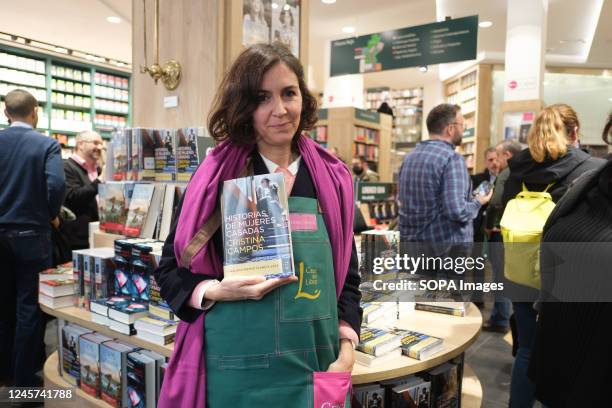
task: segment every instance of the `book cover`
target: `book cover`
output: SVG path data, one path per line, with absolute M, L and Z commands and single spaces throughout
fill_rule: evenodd
M 149 181 L 155 181 L 155 140 L 159 131 L 155 129 L 135 129 L 133 133 L 137 133 L 140 139 L 142 152 L 141 171 L 141 176 L 138 180 Z
M 356 386 L 354 389 L 354 394 L 355 400 L 359 403 L 361 408 L 385 408 L 385 389 L 381 386 L 377 384 L 373 384 L 369 385 Z
M 154 184 L 137 184 L 134 188 L 131 201 L 130 202 L 129 209 L 124 232 L 126 236 L 133 237 L 139 237 L 146 221 L 149 208 L 155 188 Z
M 109 306 L 108 313 L 109 318 L 125 324 L 133 324 L 135 320 L 141 317 L 145 317 L 148 313 L 148 308 L 146 304 L 135 302 L 131 302 L 127 304 L 118 304 L 111 306 Z
M 83 301 L 83 290 L 84 292 L 83 283 L 83 256 L 80 250 L 72 250 L 73 268 L 73 279 L 75 283 L 74 286 L 74 300 L 73 305 L 76 307 L 82 307 Z
M 171 226 L 174 214 L 173 212 L 174 206 L 174 201 L 176 194 L 175 190 L 176 186 L 173 184 L 167 184 L 165 190 L 164 196 L 162 202 L 160 222 L 158 237 L 159 241 L 165 241 L 170 231 Z
M 415 305 L 415 310 L 417 310 L 437 313 L 444 314 L 461 317 L 465 316 L 465 309 L 459 308 L 449 307 L 443 306 L 439 306 L 432 302 L 431 304 L 426 304 L 417 302 Z
M 111 142 L 112 158 L 112 180 L 117 181 L 127 180 L 128 175 L 128 162 L 130 157 L 128 154 L 128 139 L 131 144 L 131 137 L 132 129 L 124 129 L 121 131 L 113 133 L 113 138 Z
M 283 175 L 280 172 L 225 181 L 223 185 L 222 200 L 222 222 L 224 249 L 224 276 L 247 276 L 286 277 L 294 274 L 292 249 L 288 215 L 288 204 Z
M 393 332 L 401 337 L 402 349 L 403 354 L 415 359 L 422 360 L 428 358 L 441 350 L 443 343 L 443 339 L 417 332 L 408 330 L 394 329 Z
M 62 357 L 62 362 L 61 367 L 63 377 L 69 382 L 74 385 L 78 385 L 80 378 L 80 367 L 79 338 L 82 334 L 91 333 L 92 331 L 83 327 L 72 324 L 62 327 L 61 349 Z
M 166 364 L 165 357 L 158 353 L 146 349 L 142 349 L 138 351 L 143 355 L 147 356 L 155 361 L 155 405 L 153 406 L 157 406 L 159 395 L 161 388 L 161 366 Z
M 129 288 L 133 300 L 137 301 L 148 302 L 150 299 L 149 291 L 150 292 L 149 286 L 150 276 L 152 276 L 152 265 L 151 252 L 153 249 L 151 245 L 146 243 L 132 245 L 131 262 L 131 278 L 129 282 Z
M 177 130 L 176 139 L 176 152 L 177 164 L 176 168 L 177 172 L 176 176 L 176 180 L 180 182 L 188 182 L 199 164 L 197 146 L 198 128 L 181 128 Z
M 142 140 L 142 129 L 138 128 L 131 129 L 129 140 L 127 140 L 128 154 L 128 169 L 127 180 L 138 181 L 142 180 L 144 164 Z
M 170 308 L 169 306 L 164 306 L 161 304 L 155 304 L 149 303 L 149 314 L 158 317 L 168 320 L 181 321 Z
M 89 333 L 81 336 L 79 340 L 80 362 L 80 371 L 81 375 L 80 380 L 80 388 L 87 393 L 95 397 L 99 397 L 100 393 L 100 368 L 99 364 L 100 360 L 100 344 L 113 339 L 96 333 Z
M 199 163 L 202 163 L 205 159 L 207 155 L 211 153 L 214 148 L 215 148 L 216 144 L 215 140 L 211 137 L 206 135 L 204 128 L 198 128 L 200 131 L 196 140 L 198 159 Z
M 393 387 L 390 393 L 390 400 L 391 408 L 427 408 L 431 407 L 431 383 L 418 377 L 412 377 L 407 383 Z
M 104 248 L 99 248 L 91 249 L 92 252 L 94 272 L 94 280 L 92 300 L 107 298 L 113 295 L 113 273 L 115 268 L 114 261 L 114 252 L 113 248 Z
M 106 232 L 123 235 L 129 208 L 129 204 L 134 187 L 134 182 L 107 182 L 98 185 L 98 206 L 100 222 L 100 229 Z
M 360 341 L 357 347 L 357 350 L 377 357 L 382 355 L 395 349 L 400 348 L 401 344 L 401 337 L 387 330 L 367 327 L 361 328 Z
M 160 182 L 169 181 L 175 181 L 177 168 L 176 163 L 175 140 L 175 131 L 172 129 L 159 129 L 154 132 L 155 140 L 155 180 Z
M 116 407 L 122 407 L 127 406 L 127 378 L 125 374 L 127 367 L 126 363 L 127 359 L 127 353 L 133 350 L 133 347 L 114 341 L 104 342 L 100 347 L 100 354 L 101 398 L 110 405 Z
M 432 406 L 434 407 L 447 408 L 459 408 L 460 394 L 460 382 L 458 365 L 450 363 L 445 363 L 428 371 L 427 372 L 428 379 L 431 383 L 431 390 Z
M 177 321 L 165 319 L 152 315 L 154 316 L 150 315 L 139 319 L 135 322 L 135 327 L 137 331 L 145 331 L 156 334 L 161 335 L 165 335 L 175 333 L 178 325 Z
M 93 296 L 92 296 L 94 285 L 94 258 L 90 254 L 88 249 L 88 252 L 83 254 L 83 289 L 83 307 L 88 310 L 90 309 L 90 302 Z
M 397 306 L 395 302 L 362 302 L 361 306 L 363 310 L 363 323 L 368 324 L 375 322 L 392 322 L 396 320 L 397 314 Z
M 138 352 L 130 352 L 127 357 L 127 370 L 128 402 L 128 407 L 139 408 L 153 408 L 155 405 L 155 360 Z
M 140 233 L 143 238 L 152 239 L 156 236 L 157 227 L 160 220 L 160 215 L 162 208 L 162 204 L 165 192 L 166 185 L 162 183 L 156 183 L 154 186 L 154 190 L 151 198 L 149 207 L 146 214 L 145 221 Z

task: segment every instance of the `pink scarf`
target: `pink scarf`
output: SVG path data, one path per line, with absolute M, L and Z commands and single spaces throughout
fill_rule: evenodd
M 332 248 L 337 298 L 341 293 L 347 273 L 352 249 L 354 206 L 352 177 L 347 167 L 332 155 L 309 138 L 303 135 L 298 140 L 299 151 L 310 173 L 323 214 Z M 217 146 L 206 158 L 203 164 L 199 167 L 187 188 L 177 227 L 174 245 L 177 262 L 191 239 L 205 222 L 214 212 L 218 202 L 218 189 L 223 181 L 236 178 L 245 166 L 247 159 L 252 153 L 253 147 L 239 147 L 226 140 Z M 205 313 L 202 313 L 193 323 L 180 322 L 176 334 L 173 354 L 168 365 L 161 392 L 159 403 L 159 408 L 190 407 L 204 407 L 206 395 L 204 340 Z M 190 268 L 191 272 L 217 278 L 222 276 L 223 267 L 213 245 L 210 241 L 203 249 L 192 258 Z

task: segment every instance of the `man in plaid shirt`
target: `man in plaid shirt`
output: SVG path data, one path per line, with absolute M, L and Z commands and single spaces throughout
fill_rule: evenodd
M 486 204 L 490 199 L 492 192 L 485 196 L 473 197 L 471 183 L 464 158 L 454 148 L 460 145 L 465 127 L 465 122 L 458 105 L 442 104 L 437 106 L 429 113 L 426 121 L 430 139 L 422 142 L 404 159 L 399 175 L 400 227 L 402 240 L 408 241 L 444 244 L 465 244 L 473 241 L 473 221 L 482 205 Z

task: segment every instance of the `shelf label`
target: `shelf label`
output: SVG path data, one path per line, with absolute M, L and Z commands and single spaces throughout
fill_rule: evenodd
M 331 46 L 331 53 L 330 76 L 373 72 L 475 59 L 477 49 L 478 15 L 466 17 L 361 36 L 332 41 Z
M 173 108 L 178 106 L 178 96 L 176 95 L 172 96 L 168 96 L 164 97 L 164 108 Z
M 378 112 L 366 110 L 355 108 L 355 112 L 354 115 L 355 119 L 362 120 L 378 124 L 379 122 L 380 124 L 380 115 Z

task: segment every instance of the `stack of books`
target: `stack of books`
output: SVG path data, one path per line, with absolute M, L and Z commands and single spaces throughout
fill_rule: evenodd
M 389 330 L 385 329 L 366 327 L 362 327 L 360 337 L 360 341 L 357 347 L 358 352 L 355 354 L 356 362 L 369 367 L 377 366 L 396 359 L 402 355 L 401 344 L 401 337 Z
M 70 275 L 62 274 L 62 278 L 55 277 L 51 280 L 42 280 L 39 284 L 39 303 L 44 305 L 50 308 L 55 309 L 72 306 L 73 300 L 73 296 L 75 292 L 75 282 Z
M 137 332 L 136 336 L 145 340 L 160 345 L 166 345 L 172 343 L 174 340 L 178 324 L 176 321 L 164 319 L 150 314 L 148 317 L 142 317 L 135 321 L 134 326 Z
M 414 331 L 398 329 L 393 329 L 392 332 L 401 337 L 401 345 L 402 353 L 408 357 L 420 360 L 425 360 L 440 352 L 443 348 L 443 339 L 421 333 Z
M 436 301 L 426 302 L 428 301 L 417 301 L 415 305 L 415 309 L 418 310 L 431 312 L 444 314 L 456 316 L 465 316 L 469 302 L 458 302 Z

